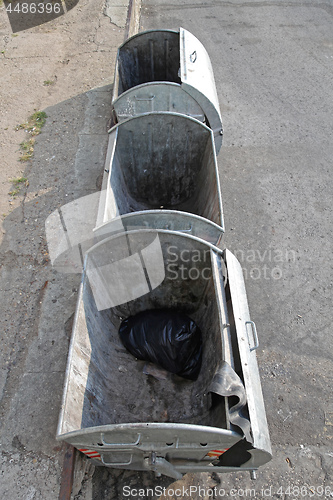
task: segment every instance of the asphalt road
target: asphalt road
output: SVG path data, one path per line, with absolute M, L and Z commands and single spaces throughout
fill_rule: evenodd
M 244 271 L 251 314 L 259 332 L 260 348 L 257 352 L 274 455 L 273 461 L 259 472 L 257 483 L 249 483 L 245 476 L 227 475 L 221 479 L 226 490 L 236 484 L 253 484 L 260 498 L 261 487 L 272 488 L 267 496 L 288 497 L 287 485 L 310 486 L 332 485 L 333 466 L 332 335 L 331 325 L 332 295 L 332 159 L 333 155 L 332 134 L 333 91 L 332 78 L 333 52 L 332 22 L 333 6 L 331 1 L 216 1 L 212 2 L 186 1 L 170 3 L 162 0 L 142 0 L 141 29 L 176 28 L 181 26 L 194 34 L 206 47 L 212 62 L 224 127 L 223 145 L 218 158 L 226 229 L 224 244 L 238 256 Z M 305 490 L 306 494 L 312 496 L 311 490 Z

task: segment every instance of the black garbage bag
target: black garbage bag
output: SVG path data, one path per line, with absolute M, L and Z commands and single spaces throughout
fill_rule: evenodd
M 202 359 L 202 339 L 200 330 L 193 320 L 189 318 L 186 314 L 169 309 L 157 309 L 155 310 L 147 310 L 129 317 L 122 322 L 119 329 L 119 334 L 123 344 L 136 358 L 143 360 L 152 362 L 173 373 L 190 380 L 196 380 L 200 371 Z

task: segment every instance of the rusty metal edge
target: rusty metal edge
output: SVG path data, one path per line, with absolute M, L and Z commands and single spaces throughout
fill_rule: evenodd
M 58 500 L 70 500 L 73 486 L 74 471 L 76 450 L 73 446 L 67 445 L 64 458 L 63 464 L 63 468 L 61 478 L 61 482 Z
M 141 6 L 141 0 L 129 0 L 129 2 L 127 14 L 127 18 L 125 28 L 125 34 L 124 41 L 131 37 L 139 31 L 139 26 Z

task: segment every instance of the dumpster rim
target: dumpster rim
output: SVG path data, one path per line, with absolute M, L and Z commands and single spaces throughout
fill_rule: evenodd
M 169 29 L 165 28 L 167 29 L 159 28 L 161 29 L 152 29 L 141 31 L 128 38 L 120 45 L 119 46 L 117 51 L 117 55 L 124 46 L 125 46 L 132 40 L 148 34 L 151 33 L 162 32 L 169 33 L 180 34 L 180 28 L 177 29 L 179 30 Z
M 141 229 L 130 231 L 125 231 L 121 233 L 116 234 L 104 239 L 92 246 L 87 250 L 85 254 L 84 263 L 83 274 L 86 267 L 86 262 L 88 257 L 90 253 L 98 247 L 108 242 L 112 239 L 129 234 L 133 235 L 135 233 L 155 233 L 153 234 L 161 233 L 165 233 L 179 236 L 188 238 L 196 241 L 207 246 L 208 247 L 219 255 L 223 256 L 224 249 L 219 248 L 218 246 L 211 243 L 196 236 L 191 235 L 178 231 L 163 229 L 156 229 L 149 228 L 145 229 Z
M 215 148 L 215 138 L 213 129 L 212 129 L 205 124 L 199 120 L 188 115 L 181 113 L 169 111 L 148 111 L 150 112 L 141 113 L 137 115 L 132 116 L 122 121 L 115 124 L 108 130 L 108 134 L 110 134 L 116 130 L 119 127 L 131 120 L 140 119 L 149 115 L 159 115 L 174 116 L 178 118 L 182 117 L 181 118 L 192 121 L 201 126 L 205 129 L 211 134 L 213 140 L 214 150 Z
M 195 431 L 200 430 L 214 435 L 219 434 L 222 436 L 235 437 L 243 438 L 242 434 L 230 429 L 225 429 L 217 427 L 197 424 L 189 424 L 170 422 L 169 423 L 165 422 L 157 423 L 159 422 L 135 422 L 133 423 L 107 424 L 99 426 L 93 426 L 68 432 L 61 434 L 58 431 L 56 437 L 57 441 L 65 440 L 69 437 L 73 437 L 95 433 L 104 433 L 112 431 L 131 430 L 131 429 L 135 430 L 148 428 L 151 429 L 158 429 L 183 430 L 191 430 Z M 93 446 L 98 446 L 98 449 L 103 448 L 97 445 L 90 445 Z
M 162 85 L 176 87 L 182 90 L 189 97 L 194 101 L 201 110 L 204 117 L 207 118 L 207 116 L 204 110 L 201 105 L 184 87 L 182 83 L 173 82 L 166 80 L 153 80 L 155 81 L 147 82 L 143 83 L 130 88 L 123 92 L 117 97 L 116 96 L 115 100 L 112 94 L 112 100 L 111 104 L 115 107 L 116 104 L 123 99 L 125 99 L 129 94 L 134 92 L 137 89 L 141 90 L 141 89 L 146 87 L 150 88 L 151 86 Z M 133 116 L 139 116 L 150 113 L 148 111 Z M 181 114 L 191 117 L 191 116 L 184 113 L 178 113 Z M 165 110 L 161 111 L 160 112 L 168 112 Z M 197 120 L 202 123 L 204 123 L 200 120 Z M 168 111 L 171 112 L 173 111 Z M 122 122 L 117 122 L 120 123 Z
M 202 221 L 212 226 L 221 232 L 221 237 L 225 232 L 225 227 L 222 213 L 220 217 L 222 224 L 220 225 L 211 220 L 199 215 L 184 211 L 167 209 L 168 210 L 160 209 L 151 209 L 149 210 L 143 210 L 132 212 L 127 213 L 120 215 L 108 220 L 97 226 L 93 230 L 94 233 L 112 223 L 123 219 L 124 218 L 129 219 L 134 216 L 138 215 L 139 216 L 147 214 L 160 214 L 171 215 L 175 214 Z M 183 230 L 170 230 L 166 229 L 167 231 L 171 231 L 179 233 L 186 234 Z M 134 229 L 132 230 L 126 230 L 123 232 L 128 233 L 139 229 Z M 150 228 L 142 228 L 142 230 L 148 230 L 150 229 L 155 230 L 154 228 Z

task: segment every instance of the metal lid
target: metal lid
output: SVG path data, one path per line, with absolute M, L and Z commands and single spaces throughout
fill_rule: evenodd
M 185 29 L 180 28 L 180 48 L 181 84 L 184 90 L 194 98 L 203 110 L 206 116 L 215 138 L 216 150 L 218 152 L 222 144 L 223 129 L 217 93 L 212 66 L 208 53 L 200 41 L 195 36 Z

